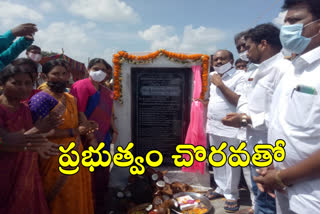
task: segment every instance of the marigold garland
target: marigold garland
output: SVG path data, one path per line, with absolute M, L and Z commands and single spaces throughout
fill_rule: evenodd
M 129 54 L 124 51 L 119 51 L 116 55 L 115 53 L 113 58 L 114 68 L 114 99 L 122 103 L 122 75 L 121 66 L 123 62 L 134 64 L 145 64 L 152 63 L 153 60 L 160 56 L 165 56 L 169 58 L 169 60 L 179 63 L 190 63 L 190 61 L 202 61 L 202 90 L 200 98 L 204 99 L 208 84 L 209 55 L 195 54 L 188 55 L 179 53 L 175 53 L 167 51 L 163 49 L 161 49 L 152 53 L 142 56 L 137 56 Z

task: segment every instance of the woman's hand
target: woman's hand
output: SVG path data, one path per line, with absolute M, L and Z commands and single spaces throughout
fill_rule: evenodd
M 56 129 L 52 129 L 48 132 L 43 134 L 45 138 L 46 137 L 47 138 L 55 136 L 56 131 L 54 130 Z
M 89 127 L 93 129 L 98 130 L 99 127 L 98 123 L 92 120 L 88 120 Z
M 53 129 L 54 129 L 61 125 L 64 121 L 64 119 L 62 119 L 62 116 L 57 114 L 58 113 L 51 112 L 45 117 L 40 119 L 35 123 L 35 127 L 42 133 L 46 133 Z
M 16 144 L 21 144 L 25 143 L 24 144 L 28 143 L 28 140 L 26 134 L 25 136 L 23 131 L 21 131 L 19 132 L 7 133 L 2 137 L 3 143 Z
M 5 143 L 0 144 L 1 148 L 2 151 L 13 152 L 24 152 L 29 151 L 34 152 L 38 152 L 42 157 L 47 158 L 50 156 L 59 154 L 58 145 L 50 142 L 48 140 L 44 135 L 40 134 L 33 134 L 21 136 L 21 134 L 19 133 L 9 133 L 7 137 L 7 140 L 3 142 Z M 8 139 L 16 140 L 8 143 Z M 17 142 L 18 139 L 21 139 L 21 141 Z
M 55 156 L 60 154 L 59 147 L 60 145 L 50 142 L 48 142 L 43 144 L 35 150 L 37 151 L 35 152 L 39 152 L 38 153 L 41 157 L 45 159 L 49 159 L 51 156 Z
M 88 135 L 95 132 L 97 129 L 98 131 L 98 127 L 99 127 L 97 123 L 95 121 L 89 120 L 91 121 L 88 121 L 82 125 L 79 126 L 79 131 L 81 135 Z
M 92 133 L 87 135 L 86 134 L 86 139 L 88 142 L 89 146 L 94 146 L 92 147 L 96 149 L 97 148 L 99 144 L 96 139 L 95 135 Z

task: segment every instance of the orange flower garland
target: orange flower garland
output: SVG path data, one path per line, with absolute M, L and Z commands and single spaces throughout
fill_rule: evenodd
M 162 55 L 168 57 L 169 59 L 178 63 L 190 63 L 190 61 L 202 61 L 202 90 L 200 98 L 204 99 L 208 84 L 209 55 L 199 54 L 193 54 L 189 55 L 177 53 L 170 52 L 162 49 L 159 50 L 144 56 L 139 56 L 131 55 L 124 51 L 119 51 L 116 55 L 115 53 L 113 58 L 114 70 L 114 99 L 122 103 L 122 87 L 121 82 L 122 78 L 121 73 L 121 63 L 125 62 L 133 64 L 141 64 L 152 63 L 153 60 Z

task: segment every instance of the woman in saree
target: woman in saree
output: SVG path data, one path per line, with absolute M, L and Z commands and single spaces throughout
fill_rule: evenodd
M 18 65 L 10 64 L 1 71 L 0 76 L 0 82 L 4 89 L 3 93 L 0 97 L 0 130 L 13 134 L 18 132 L 24 133 L 27 142 L 14 142 L 13 137 L 11 142 L 0 142 L 0 213 L 13 214 L 27 214 L 31 213 L 36 214 L 50 214 L 45 197 L 39 172 L 38 161 L 39 153 L 43 158 L 47 158 L 52 155 L 58 155 L 58 146 L 47 141 L 47 139 L 38 133 L 48 131 L 53 127 L 59 124 L 58 120 L 51 122 L 45 119 L 38 122 L 36 127 L 33 127 L 31 113 L 27 105 L 20 102 L 30 95 L 33 85 L 32 72 L 32 66 L 27 66 L 29 60 L 26 59 Z
M 71 142 L 75 142 L 76 146 L 72 150 L 77 152 L 81 155 L 83 148 L 80 138 L 78 113 L 76 100 L 70 93 L 64 93 L 69 76 L 66 62 L 60 59 L 56 59 L 48 62 L 43 65 L 43 73 L 46 75 L 48 88 L 36 94 L 30 99 L 29 104 L 32 115 L 33 121 L 36 121 L 40 118 L 45 116 L 51 112 L 62 115 L 63 122 L 59 127 L 48 132 L 47 136 L 49 140 L 64 147 L 66 150 Z M 91 185 L 91 176 L 88 169 L 79 164 L 80 169 L 75 175 L 66 175 L 59 172 L 59 157 L 52 157 L 48 160 L 40 159 L 40 173 L 42 178 L 44 189 L 51 214 L 58 214 L 62 213 L 71 214 L 75 213 L 80 214 L 90 214 L 94 212 Z M 74 160 L 74 156 L 70 155 Z M 72 166 L 70 169 L 74 169 Z
M 73 84 L 70 93 L 78 99 L 78 109 L 82 116 L 89 120 L 97 122 L 99 128 L 93 133 L 98 143 L 103 142 L 106 144 L 103 150 L 110 151 L 110 144 L 115 142 L 118 134 L 117 128 L 115 128 L 112 111 L 113 101 L 113 92 L 103 85 L 105 81 L 111 77 L 112 73 L 112 67 L 104 60 L 100 58 L 95 58 L 90 61 L 88 65 L 89 78 L 80 80 Z M 100 167 L 95 169 L 92 177 L 95 200 L 95 213 L 101 213 L 105 209 L 104 205 L 104 197 L 107 193 L 109 176 L 109 168 L 104 168 Z M 88 135 L 89 139 L 92 139 Z

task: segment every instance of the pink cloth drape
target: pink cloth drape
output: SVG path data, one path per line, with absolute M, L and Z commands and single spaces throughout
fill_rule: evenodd
M 191 106 L 190 121 L 185 141 L 185 144 L 191 144 L 195 146 L 204 146 L 206 149 L 206 138 L 203 125 L 203 110 L 204 112 L 203 104 L 199 101 L 195 100 L 200 98 L 202 88 L 201 71 L 201 65 L 192 66 L 193 76 L 194 76 L 193 87 L 193 101 Z M 204 175 L 205 165 L 205 161 L 203 162 L 194 161 L 194 164 L 190 167 L 183 167 L 181 171 L 190 172 L 199 172 Z M 189 155 L 184 155 L 185 160 L 189 160 Z

